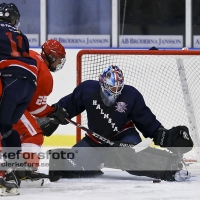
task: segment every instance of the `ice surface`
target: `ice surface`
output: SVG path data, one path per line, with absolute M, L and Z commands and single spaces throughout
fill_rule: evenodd
M 104 171 L 104 175 L 95 178 L 67 179 L 61 179 L 57 182 L 52 182 L 46 181 L 42 187 L 38 188 L 19 188 L 20 196 L 14 196 L 0 197 L 0 199 L 11 200 L 79 200 L 200 200 L 200 163 L 193 163 L 187 167 L 192 174 L 192 178 L 186 182 L 171 182 L 161 181 L 161 183 L 153 183 L 153 179 L 146 177 L 133 176 L 124 171 L 114 169 L 110 169 L 106 168 L 101 171 Z M 48 174 L 48 167 L 43 167 L 39 166 L 39 172 Z M 48 159 L 42 159 L 41 162 L 48 164 Z M 46 152 L 47 150 L 53 148 L 43 148 L 42 152 Z
M 107 169 L 103 169 L 104 175 L 94 178 L 70 179 L 61 179 L 57 182 L 47 182 L 40 188 L 19 188 L 20 195 L 11 197 L 0 197 L 0 199 L 13 200 L 13 199 L 28 200 L 58 200 L 62 199 L 69 200 L 124 200 L 189 200 L 200 200 L 200 164 L 193 164 L 188 167 L 193 175 L 190 181 L 184 182 L 167 182 L 163 181 L 160 183 L 153 183 L 153 179 L 145 177 L 139 177 L 131 175 L 126 172 L 118 170 Z M 43 168 L 39 170 L 42 172 L 48 173 L 48 168 Z

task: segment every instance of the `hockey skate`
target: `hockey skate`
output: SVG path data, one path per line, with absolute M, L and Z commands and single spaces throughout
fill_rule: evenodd
M 34 170 L 30 167 L 26 166 L 23 167 L 19 168 L 17 168 L 13 171 L 17 178 L 20 179 L 21 182 L 20 187 L 24 188 L 31 187 L 35 188 L 36 187 L 41 187 L 46 182 L 44 181 L 50 177 L 46 174 L 40 173 Z M 13 179 L 14 178 L 9 175 L 10 174 L 6 174 L 6 180 L 9 181 Z
M 177 171 L 174 176 L 175 181 L 180 182 L 186 181 L 190 179 L 191 177 L 191 173 L 186 170 L 182 170 L 184 169 Z
M 10 179 L 12 176 L 12 180 L 8 181 L 7 181 L 2 177 L 0 177 L 0 196 L 13 196 L 21 194 L 18 192 L 18 188 L 20 185 L 20 181 L 15 175 L 13 172 L 10 172 L 9 175 Z

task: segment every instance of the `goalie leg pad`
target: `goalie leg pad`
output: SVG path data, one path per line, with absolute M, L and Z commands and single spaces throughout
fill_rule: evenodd
M 75 165 L 77 166 L 73 166 L 66 158 L 55 159 L 55 155 L 61 155 L 61 154 L 66 156 L 69 157 L 74 154 L 72 149 L 57 149 L 49 150 L 50 159 L 49 162 L 49 178 L 51 182 L 53 182 L 57 181 L 61 178 L 80 178 L 93 177 L 98 176 L 103 174 L 103 172 L 99 169 L 97 165 L 98 165 L 100 161 L 97 158 L 97 162 L 91 158 L 91 154 L 87 152 L 93 149 L 93 150 L 95 149 L 91 147 L 85 148 L 80 148 L 79 146 L 78 151 L 75 147 L 77 153 L 75 153 L 75 155 L 74 159 L 71 159 L 71 162 L 76 164 Z M 86 156 L 85 152 L 86 153 L 88 154 Z M 95 162 L 90 162 L 93 161 Z
M 59 149 L 50 151 L 51 155 L 52 163 L 54 163 L 51 167 L 53 171 L 57 170 L 74 171 L 89 171 L 98 170 L 101 168 L 101 164 L 103 163 L 106 156 L 107 148 L 103 147 L 92 147 L 92 145 L 88 143 L 87 138 L 84 138 L 67 152 L 66 149 Z M 54 162 L 53 159 L 54 158 L 59 164 L 55 164 L 55 160 Z M 57 155 L 57 156 L 54 155 L 58 154 Z
M 54 155 L 58 154 L 59 155 L 62 153 L 60 152 L 68 153 L 69 151 L 69 149 L 65 148 L 60 148 L 58 149 L 52 149 L 47 152 L 48 153 L 50 157 L 49 158 L 49 179 L 51 182 L 55 182 L 59 180 L 63 175 L 62 176 L 62 171 L 64 164 L 64 159 L 55 159 Z
M 131 174 L 134 175 L 141 176 L 145 176 L 153 178 L 156 178 L 169 181 L 175 181 L 174 177 L 175 173 L 181 169 L 182 165 L 180 164 L 182 160 L 182 156 L 174 154 L 171 153 L 166 151 L 148 147 L 148 148 L 144 150 L 137 153 L 134 153 L 132 149 L 128 148 L 111 148 L 111 149 L 108 153 L 104 166 L 106 167 L 120 169 L 126 171 Z

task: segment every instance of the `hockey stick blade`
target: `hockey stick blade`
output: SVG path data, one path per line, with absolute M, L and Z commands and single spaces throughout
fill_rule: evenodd
M 146 139 L 139 143 L 133 147 L 136 153 L 141 151 L 145 149 L 151 145 L 152 141 L 152 139 L 148 138 L 146 138 Z
M 136 153 L 141 151 L 145 149 L 150 146 L 150 145 L 152 142 L 153 141 L 149 138 L 146 139 L 139 143 L 140 144 L 135 145 L 117 142 L 112 141 L 92 131 L 85 127 L 80 124 L 79 124 L 68 118 L 65 118 L 68 122 L 76 126 L 85 131 L 89 134 L 90 134 L 99 140 L 100 140 L 104 143 L 106 143 L 110 145 L 110 146 L 117 147 L 128 147 L 134 149 Z

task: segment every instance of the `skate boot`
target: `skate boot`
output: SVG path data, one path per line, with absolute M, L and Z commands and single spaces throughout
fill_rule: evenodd
M 13 196 L 21 194 L 18 192 L 18 188 L 20 185 L 20 181 L 15 175 L 13 172 L 9 172 L 11 173 L 6 173 L 9 174 L 10 177 L 12 177 L 12 180 L 8 181 L 6 181 L 4 177 L 0 176 L 0 196 Z
M 44 185 L 45 179 L 48 179 L 49 177 L 48 175 L 41 173 L 38 172 L 32 168 L 25 165 L 24 167 L 19 167 L 17 168 L 13 171 L 17 178 L 20 179 L 21 183 L 20 187 L 24 188 L 29 187 L 40 187 Z M 11 177 L 8 175 L 10 174 L 6 175 L 6 180 L 12 180 L 13 177 Z
M 190 179 L 191 177 L 191 173 L 186 170 L 182 170 L 184 169 L 177 171 L 174 176 L 175 181 L 180 182 L 186 181 Z

